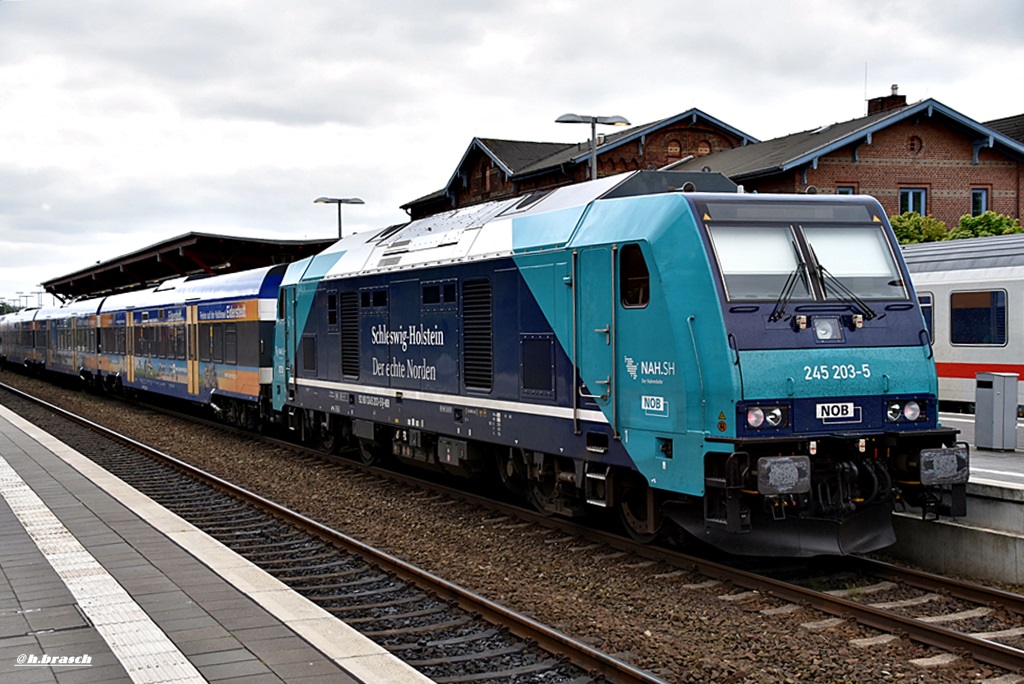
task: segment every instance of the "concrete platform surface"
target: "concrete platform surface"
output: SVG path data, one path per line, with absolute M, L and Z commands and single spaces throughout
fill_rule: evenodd
M 71 449 L 0 405 L 0 682 L 7 684 L 118 682 L 209 682 L 283 683 L 427 682 L 431 681 L 199 530 L 114 477 Z

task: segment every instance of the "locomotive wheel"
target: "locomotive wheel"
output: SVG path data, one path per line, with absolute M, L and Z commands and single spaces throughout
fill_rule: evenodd
M 660 515 L 654 510 L 653 501 L 649 501 L 650 491 L 646 486 L 634 486 L 628 488 L 619 495 L 619 516 L 624 528 L 630 537 L 641 543 L 651 543 L 662 533 L 662 520 Z
M 502 484 L 510 491 L 521 496 L 524 492 L 525 474 L 525 464 L 521 452 L 517 449 L 499 449 L 497 455 L 497 470 Z
M 380 448 L 375 442 L 364 439 L 359 439 L 359 459 L 363 464 L 368 466 L 377 464 L 381 461 Z
M 530 482 L 527 493 L 531 505 L 540 513 L 546 515 L 552 515 L 557 508 L 557 493 L 552 485 L 539 482 Z
M 327 427 L 322 426 L 320 431 L 319 440 L 319 449 L 323 452 L 329 455 L 337 454 L 340 443 L 340 439 L 335 431 Z

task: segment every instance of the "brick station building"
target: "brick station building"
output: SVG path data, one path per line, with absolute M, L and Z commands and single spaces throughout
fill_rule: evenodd
M 1024 115 L 981 124 L 931 98 L 910 105 L 894 86 L 890 95 L 870 100 L 864 117 L 762 142 L 696 109 L 663 120 L 598 137 L 598 177 L 634 169 L 655 168 L 722 173 L 749 192 L 868 194 L 879 200 L 889 216 L 912 210 L 931 215 L 954 228 L 963 214 L 979 214 L 987 209 L 1021 219 L 1024 212 Z M 402 206 L 415 218 L 483 201 L 583 181 L 589 177 L 590 146 L 474 138 L 445 188 Z
M 979 214 L 987 210 L 1021 218 L 1024 188 L 1024 144 L 988 126 L 975 121 L 931 98 L 908 106 L 905 97 L 895 93 L 869 101 L 867 116 L 727 151 L 681 165 L 682 170 L 710 170 L 722 173 L 751 192 L 867 194 L 879 200 L 889 215 L 910 211 L 933 216 L 953 229 L 963 214 Z
M 532 191 L 549 189 L 588 180 L 591 156 L 589 141 L 571 144 L 474 138 L 444 188 L 401 206 L 413 219 L 485 201 L 521 195 Z M 651 123 L 597 135 L 598 178 L 632 170 L 669 167 L 686 161 L 757 142 L 755 138 L 696 109 L 691 109 L 680 114 Z

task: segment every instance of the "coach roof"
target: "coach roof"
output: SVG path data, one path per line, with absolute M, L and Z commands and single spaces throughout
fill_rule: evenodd
M 907 245 L 902 246 L 904 257 L 910 271 L 919 273 L 941 271 L 979 269 L 1018 266 L 1024 266 L 1024 234 L 973 238 Z

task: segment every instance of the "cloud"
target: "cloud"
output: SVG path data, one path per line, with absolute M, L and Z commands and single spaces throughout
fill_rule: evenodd
M 213 0 L 203 3 L 132 3 L 112 0 L 0 2 L 0 295 L 190 230 L 270 237 L 328 237 L 336 227 L 334 211 L 311 203 L 317 195 L 361 196 L 368 204 L 344 209 L 345 226 L 364 231 L 403 220 L 399 205 L 443 186 L 473 136 L 572 142 L 586 139 L 584 127 L 555 125 L 553 119 L 565 112 L 623 115 L 638 124 L 696 107 L 756 137 L 768 138 L 860 116 L 865 98 L 885 94 L 895 82 L 911 101 L 933 97 L 980 121 L 1024 112 L 1024 94 L 1018 88 L 1024 5 L 1004 0 L 980 0 L 969 7 L 946 0 L 868 0 L 688 3 L 545 0 L 493 3 L 464 0 L 394 0 L 388 3 L 245 0 Z

